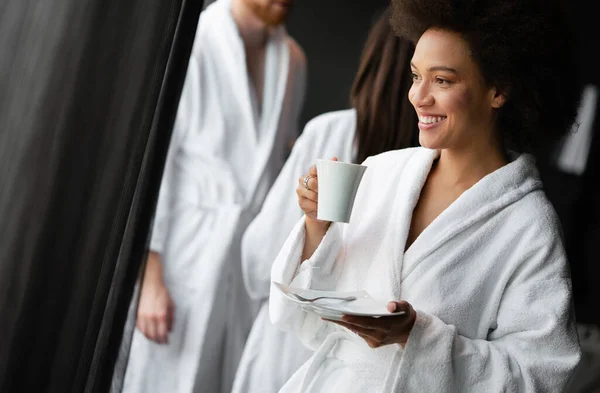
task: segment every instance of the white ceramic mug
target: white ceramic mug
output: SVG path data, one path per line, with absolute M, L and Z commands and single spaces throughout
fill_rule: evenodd
M 318 180 L 318 202 L 317 219 L 327 221 L 348 223 L 350 220 L 352 209 L 358 188 L 365 171 L 367 167 L 362 165 L 322 159 L 318 159 L 316 164 Z

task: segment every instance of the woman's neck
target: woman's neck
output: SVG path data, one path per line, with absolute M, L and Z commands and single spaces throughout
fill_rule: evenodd
M 266 45 L 268 34 L 268 27 L 264 22 L 259 19 L 243 0 L 232 0 L 231 5 L 231 14 L 238 28 L 238 30 L 247 49 L 261 49 Z
M 466 190 L 487 175 L 507 164 L 509 160 L 501 145 L 494 140 L 481 143 L 474 143 L 459 149 L 442 149 L 435 170 L 443 178 L 447 181 L 449 186 L 462 188 Z

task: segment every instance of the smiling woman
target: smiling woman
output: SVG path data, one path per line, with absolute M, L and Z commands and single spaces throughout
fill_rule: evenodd
M 496 133 L 494 121 L 494 110 L 500 108 L 505 103 L 505 97 L 494 87 L 486 86 L 477 66 L 470 57 L 468 47 L 458 34 L 438 29 L 432 29 L 425 32 L 419 41 L 419 45 L 411 63 L 413 75 L 413 85 L 409 93 L 409 97 L 419 116 L 420 142 L 424 147 L 435 149 L 453 148 L 460 149 L 483 143 L 493 147 Z M 482 139 L 477 143 L 475 139 Z
M 395 9 L 392 24 L 398 33 L 422 41 L 421 50 L 428 50 L 433 35 L 446 35 L 446 43 L 455 46 L 441 47 L 437 59 L 437 65 L 431 58 L 429 66 L 438 66 L 440 81 L 445 86 L 447 73 L 442 72 L 444 67 L 455 68 L 460 65 L 448 62 L 462 62 L 463 69 L 456 69 L 455 76 L 465 82 L 465 75 L 485 89 L 492 89 L 504 99 L 502 110 L 496 111 L 497 119 L 494 123 L 500 134 L 501 140 L 509 148 L 520 150 L 538 150 L 560 138 L 570 127 L 575 117 L 582 87 L 575 58 L 575 41 L 559 1 L 526 3 L 518 0 L 496 1 L 466 1 L 460 8 L 445 0 L 420 1 L 393 1 Z M 456 78 L 448 78 L 451 87 Z
M 288 382 L 280 392 L 519 392 L 562 391 L 581 356 L 571 306 L 571 284 L 557 216 L 545 195 L 533 157 L 525 152 L 566 133 L 574 119 L 581 85 L 565 70 L 573 68 L 569 37 L 560 11 L 551 1 L 533 0 L 394 0 L 393 26 L 399 34 L 413 38 L 417 45 L 411 62 L 413 83 L 408 96 L 418 116 L 420 148 L 396 150 L 365 159 L 368 167 L 358 191 L 349 225 L 317 220 L 312 213 L 318 209 L 318 180 L 311 179 L 310 191 L 297 187 L 299 203 L 306 213 L 291 233 L 273 265 L 271 280 L 298 288 L 343 291 L 365 290 L 375 298 L 389 300 L 388 310 L 405 314 L 381 319 L 346 315 L 339 321 L 325 321 L 288 300 L 272 286 L 270 301 L 271 320 L 285 329 L 294 331 L 316 353 Z

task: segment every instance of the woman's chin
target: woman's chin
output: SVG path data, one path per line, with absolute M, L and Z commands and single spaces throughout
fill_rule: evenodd
M 440 143 L 437 141 L 431 138 L 424 137 L 421 132 L 419 139 L 419 143 L 422 147 L 434 150 L 438 150 L 442 148 Z

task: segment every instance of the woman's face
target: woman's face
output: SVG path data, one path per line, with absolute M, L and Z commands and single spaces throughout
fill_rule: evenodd
M 409 91 L 409 99 L 416 111 L 419 119 L 419 141 L 422 146 L 433 149 L 461 149 L 492 136 L 495 131 L 495 123 L 494 109 L 500 107 L 504 102 L 504 97 L 497 93 L 496 89 L 486 85 L 477 64 L 472 60 L 467 43 L 456 33 L 447 30 L 429 29 L 421 37 L 417 43 L 411 65 L 414 83 Z

